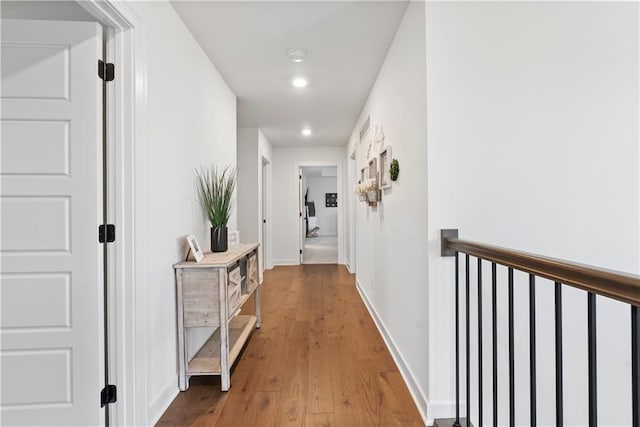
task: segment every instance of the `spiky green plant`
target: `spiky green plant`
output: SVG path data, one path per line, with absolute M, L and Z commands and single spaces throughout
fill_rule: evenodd
M 229 166 L 226 166 L 221 174 L 219 174 L 216 166 L 213 165 L 209 168 L 202 168 L 196 171 L 196 181 L 199 200 L 213 228 L 226 226 L 229 220 L 232 206 L 231 201 L 236 183 L 236 172 L 235 168 L 229 170 Z

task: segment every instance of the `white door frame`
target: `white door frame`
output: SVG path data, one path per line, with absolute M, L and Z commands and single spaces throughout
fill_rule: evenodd
M 259 225 L 259 239 L 262 249 L 262 255 L 261 259 L 262 265 L 260 271 L 260 283 L 262 283 L 264 270 L 272 268 L 271 259 L 271 229 L 272 216 L 271 201 L 272 193 L 271 170 L 271 162 L 263 152 L 259 149 L 259 160 L 260 164 L 259 179 L 259 213 L 258 217 Z M 266 224 L 262 221 L 266 219 Z
M 109 321 L 111 382 L 117 386 L 118 401 L 111 409 L 111 418 L 114 425 L 147 425 L 146 319 L 145 291 L 141 266 L 145 265 L 144 254 L 144 163 L 145 141 L 144 134 L 147 97 L 146 90 L 146 65 L 144 25 L 140 17 L 124 2 L 108 0 L 86 0 L 77 2 L 106 28 L 107 42 L 107 61 L 115 64 L 115 79 L 109 86 L 108 144 L 109 162 L 108 171 L 110 192 L 108 196 L 109 216 L 116 224 L 116 241 L 110 259 L 109 272 L 110 317 Z
M 344 227 L 345 197 L 343 187 L 342 162 L 333 162 L 311 161 L 309 162 L 300 162 L 295 164 L 295 178 L 296 210 L 295 210 L 297 217 L 299 210 L 298 204 L 299 192 L 299 178 L 300 168 L 309 167 L 337 167 L 337 189 L 338 201 L 337 224 L 337 230 L 338 236 L 337 240 L 338 250 L 338 264 L 345 264 L 344 243 Z M 295 221 L 297 231 L 295 232 L 298 239 L 299 245 L 303 245 L 304 238 L 299 221 Z M 300 256 L 298 264 L 302 264 Z M 303 249 L 301 246 L 299 249 Z
M 357 270 L 356 255 L 357 250 L 356 241 L 356 235 L 357 221 L 355 220 L 357 203 L 355 198 L 352 194 L 349 198 L 347 218 L 349 238 L 349 254 L 345 254 L 348 257 L 347 266 L 351 273 L 355 274 Z M 349 175 L 347 188 L 350 189 L 356 184 L 356 177 L 359 172 L 357 165 L 357 144 L 348 156 L 348 173 Z

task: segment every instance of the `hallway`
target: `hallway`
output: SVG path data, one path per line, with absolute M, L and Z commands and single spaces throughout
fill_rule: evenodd
M 336 236 L 326 236 L 322 237 L 306 238 L 303 254 L 304 259 L 303 264 L 337 264 L 338 262 L 337 247 L 338 245 Z
M 192 377 L 189 391 L 180 393 L 159 421 L 158 426 L 281 426 L 286 425 L 309 426 L 415 426 L 423 423 L 403 380 L 354 285 L 354 278 L 343 266 L 305 265 L 290 267 L 278 267 L 265 272 L 262 294 L 263 327 L 254 333 L 232 373 L 230 392 L 220 392 L 219 377 Z M 250 312 L 253 308 L 250 300 L 242 310 Z

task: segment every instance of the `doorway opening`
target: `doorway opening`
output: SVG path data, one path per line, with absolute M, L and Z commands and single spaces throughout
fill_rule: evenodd
M 53 424 L 102 425 L 148 425 L 146 406 L 146 327 L 141 317 L 144 313 L 144 287 L 138 287 L 140 271 L 137 266 L 145 253 L 142 227 L 134 227 L 144 220 L 144 197 L 133 197 L 144 187 L 143 180 L 136 178 L 135 159 L 140 159 L 143 152 L 143 126 L 136 125 L 145 121 L 146 93 L 135 88 L 146 87 L 145 39 L 136 30 L 144 25 L 138 16 L 126 3 L 95 0 L 90 2 L 59 2 L 49 5 L 44 2 L 2 2 L 2 19 L 14 18 L 23 22 L 35 19 L 42 28 L 35 33 L 50 36 L 21 58 L 39 59 L 32 55 L 54 53 L 50 60 L 38 62 L 42 66 L 58 66 L 58 72 L 38 70 L 21 76 L 38 76 L 38 84 L 29 85 L 22 79 L 11 86 L 26 90 L 44 90 L 49 105 L 42 111 L 51 116 L 37 116 L 34 125 L 45 124 L 56 129 L 31 134 L 40 137 L 30 139 L 39 142 L 62 136 L 62 143 L 49 145 L 62 149 L 63 154 L 54 156 L 50 149 L 25 151 L 22 146 L 14 154 L 24 154 L 22 166 L 27 166 L 41 178 L 56 178 L 60 181 L 81 178 L 89 172 L 100 175 L 95 178 L 108 186 L 107 199 L 103 200 L 93 177 L 83 180 L 81 185 L 69 186 L 73 191 L 92 189 L 88 194 L 96 200 L 91 207 L 91 214 L 75 205 L 82 197 L 63 195 L 58 192 L 46 200 L 65 199 L 50 219 L 64 219 L 64 227 L 47 227 L 58 232 L 44 236 L 57 238 L 61 244 L 59 252 L 95 257 L 108 273 L 107 294 L 103 292 L 101 270 L 92 269 L 92 292 L 99 295 L 88 295 L 84 286 L 82 296 L 73 295 L 78 276 L 74 274 L 74 281 L 58 279 L 45 295 L 58 304 L 47 304 L 48 310 L 64 307 L 68 315 L 56 318 L 74 319 L 73 324 L 58 323 L 50 328 L 41 328 L 42 333 L 59 330 L 98 328 L 83 345 L 98 349 L 98 354 L 84 357 L 74 348 L 53 354 L 61 367 L 58 371 L 49 369 L 57 384 L 66 384 L 58 378 L 78 364 L 108 364 L 108 382 L 117 386 L 117 401 L 100 409 L 101 390 L 104 386 L 104 369 L 100 368 L 89 374 L 75 372 L 71 377 L 74 382 L 74 405 L 41 405 L 36 401 L 36 410 L 25 411 L 25 405 L 15 405 L 17 416 L 49 420 Z M 108 98 L 107 120 L 98 124 L 96 131 L 81 138 L 85 142 L 100 138 L 96 144 L 73 144 L 79 132 L 77 126 L 84 128 L 99 116 L 89 108 L 58 108 L 56 103 L 77 102 L 89 95 Z M 89 43 L 86 36 L 78 42 L 84 48 L 95 47 L 95 52 L 85 57 L 74 52 L 74 44 L 56 38 L 69 36 L 79 24 L 100 24 L 103 30 L 96 35 L 107 43 Z M 116 224 L 116 241 L 108 244 L 109 255 L 105 262 L 103 250 L 98 250 L 97 226 L 106 222 Z M 99 82 L 98 59 L 114 64 L 115 79 L 109 82 L 105 95 L 102 87 L 93 87 Z M 82 76 L 83 83 L 92 82 L 92 90 L 82 89 L 75 80 L 71 86 L 56 83 L 64 80 L 54 77 L 66 76 Z M 43 375 L 36 376 L 37 386 L 29 387 L 22 375 L 16 376 L 22 390 L 40 390 L 47 380 Z M 91 119 L 61 120 L 66 110 L 81 114 L 90 114 Z M 68 155 L 78 147 L 82 150 L 95 149 L 103 155 Z M 105 177 L 100 172 L 100 157 L 111 159 L 105 166 Z M 103 335 L 101 329 L 108 329 L 108 346 L 96 337 Z M 75 380 L 99 382 L 88 386 L 75 386 Z M 90 264 L 81 260 L 72 266 L 88 270 Z M 33 102 L 42 102 L 42 95 L 26 93 Z M 18 49 L 3 50 L 3 60 L 6 53 L 21 55 Z M 19 364 L 32 363 L 28 367 L 33 374 L 34 362 L 20 359 Z M 49 155 L 45 162 L 33 162 L 38 156 Z M 47 168 L 44 174 L 32 169 L 34 165 Z M 65 272 L 55 272 L 54 278 L 70 276 Z M 83 71 L 68 74 L 79 63 Z M 106 299 L 109 310 L 97 309 Z M 106 129 L 106 150 L 102 146 L 102 135 Z M 37 115 L 39 108 L 32 108 L 24 111 Z M 95 168 L 88 164 L 86 159 L 96 159 Z M 29 423 L 23 418 L 9 424 Z M 82 317 L 75 309 L 89 313 Z M 53 402 L 58 397 L 49 395 L 48 399 Z M 25 223 L 21 215 L 16 223 Z M 68 239 L 60 238 L 66 230 Z M 85 317 L 99 320 L 86 322 Z M 54 83 L 50 88 L 42 82 Z M 107 402 L 112 393 L 105 393 Z M 38 296 L 37 291 L 27 295 Z M 54 391 L 65 390 L 55 386 Z M 49 266 L 48 275 L 54 271 Z M 3 66 L 3 90 L 5 85 Z
M 301 168 L 301 192 L 303 225 L 301 231 L 303 233 L 301 261 L 304 264 L 338 264 L 338 173 L 337 166 L 306 166 Z
M 259 251 L 261 252 L 259 258 L 259 279 L 262 284 L 263 273 L 265 269 L 269 268 L 270 247 L 269 240 L 270 211 L 269 207 L 271 194 L 270 193 L 270 163 L 268 159 L 261 155 L 260 193 L 260 218 Z

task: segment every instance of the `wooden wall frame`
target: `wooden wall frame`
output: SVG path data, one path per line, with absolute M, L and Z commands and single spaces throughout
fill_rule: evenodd
M 390 175 L 390 167 L 392 159 L 392 150 L 391 146 L 386 146 L 381 150 L 380 155 L 380 189 L 387 189 L 392 187 L 392 181 Z

